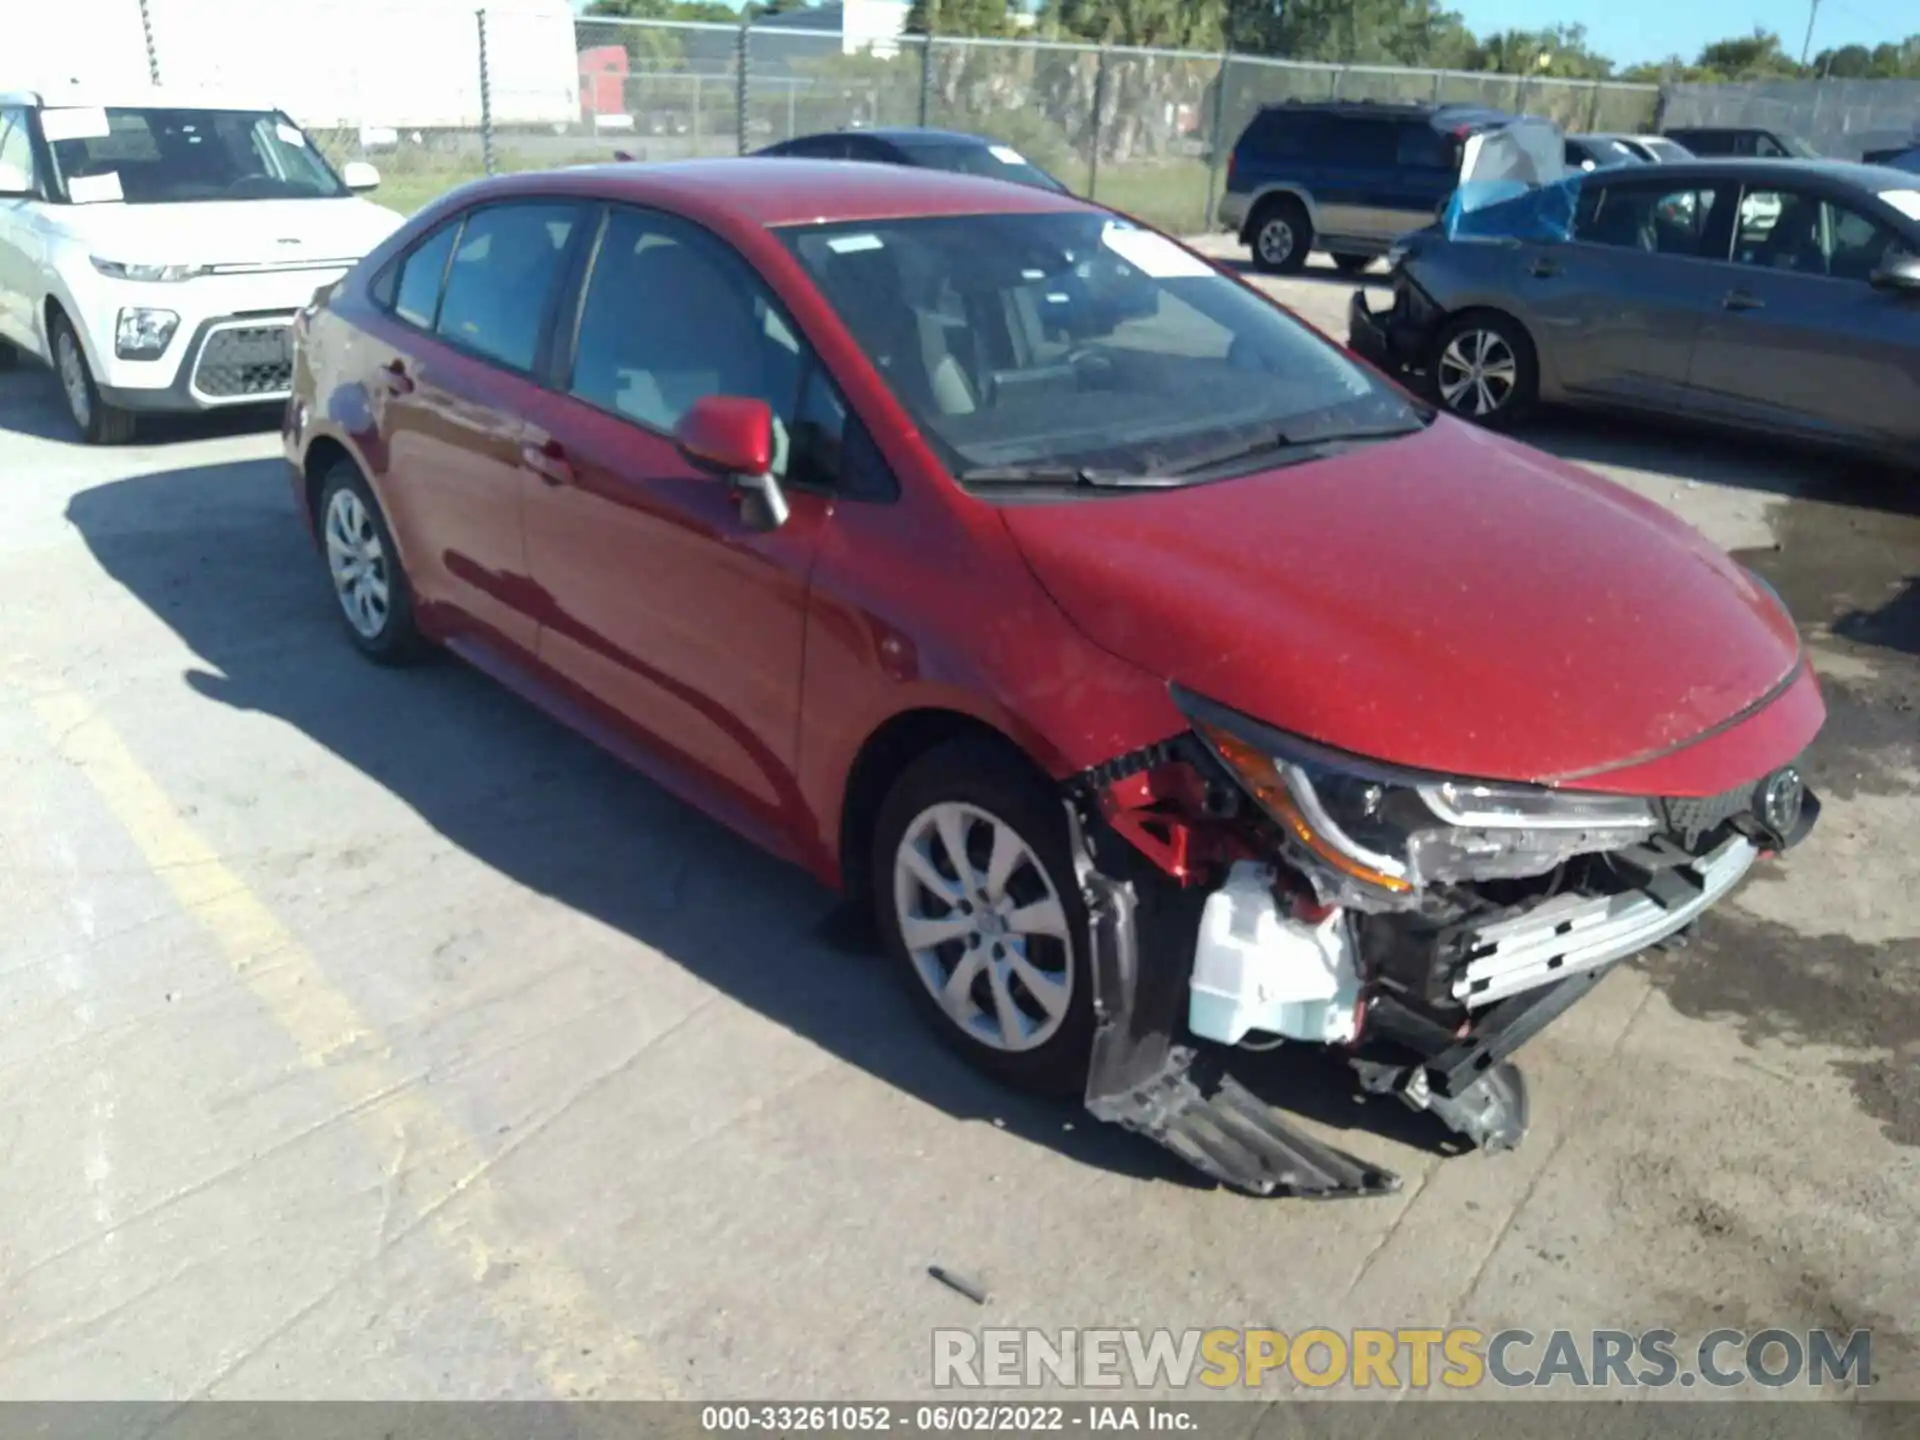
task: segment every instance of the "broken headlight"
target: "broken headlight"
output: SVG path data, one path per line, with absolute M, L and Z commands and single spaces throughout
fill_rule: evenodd
M 1414 771 L 1349 755 L 1287 735 L 1177 689 L 1174 695 L 1209 748 L 1300 848 L 1330 871 L 1390 896 L 1407 896 L 1433 882 L 1527 877 L 1544 874 L 1573 856 L 1620 848 L 1645 837 L 1658 826 L 1653 804 L 1644 798 L 1561 791 L 1538 786 L 1466 779 Z

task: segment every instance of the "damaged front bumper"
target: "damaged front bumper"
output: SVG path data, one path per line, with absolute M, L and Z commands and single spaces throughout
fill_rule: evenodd
M 1305 886 L 1293 893 L 1293 916 L 1279 918 L 1287 886 L 1275 884 L 1269 909 L 1233 916 L 1246 965 L 1209 966 L 1207 904 L 1230 892 L 1244 900 L 1248 873 L 1284 874 L 1290 858 L 1281 846 L 1258 858 L 1214 845 L 1177 827 L 1145 827 L 1113 803 L 1115 782 L 1143 794 L 1142 770 L 1190 764 L 1207 779 L 1205 749 L 1175 742 L 1069 789 L 1068 810 L 1089 918 L 1096 1030 L 1084 1102 L 1095 1117 L 1147 1135 L 1220 1183 L 1254 1194 L 1328 1198 L 1378 1195 L 1399 1188 L 1397 1175 L 1322 1143 L 1227 1072 L 1224 1058 L 1262 1017 L 1283 1014 L 1296 1021 L 1286 1038 L 1342 1050 L 1362 1093 L 1392 1096 L 1439 1119 L 1478 1148 L 1498 1151 L 1521 1143 L 1529 1124 L 1527 1088 L 1511 1057 L 1622 961 L 1649 948 L 1676 942 L 1699 915 L 1727 894 L 1765 854 L 1797 844 L 1815 824 L 1820 804 L 1809 790 L 1787 834 L 1758 830 L 1743 809 L 1744 793 L 1704 802 L 1661 802 L 1663 816 L 1719 804 L 1708 828 L 1663 831 L 1638 843 L 1562 866 L 1549 880 L 1449 885 L 1446 899 L 1418 909 L 1367 911 L 1322 903 Z M 1293 965 L 1323 963 L 1328 984 L 1318 992 L 1259 969 L 1261 943 Z M 1326 1006 L 1276 1006 L 1276 993 L 1335 996 L 1352 1023 L 1344 1029 L 1325 1020 Z M 1203 791 L 1214 837 L 1225 827 L 1217 793 Z M 1222 887 L 1197 882 L 1225 868 L 1232 878 Z M 1332 975 L 1350 962 L 1355 986 Z M 1339 950 L 1326 938 L 1335 928 L 1345 938 Z M 1158 846 L 1137 843 L 1144 832 L 1159 836 Z
M 1443 314 L 1406 277 L 1403 270 L 1393 272 L 1393 298 L 1386 310 L 1374 310 L 1368 290 L 1357 289 L 1350 299 L 1348 318 L 1348 346 L 1353 352 L 1394 378 L 1403 378 L 1426 369 Z
M 1647 886 L 1608 896 L 1559 895 L 1504 918 L 1476 925 L 1463 932 L 1467 958 L 1450 987 L 1454 999 L 1474 1009 L 1643 951 L 1682 931 L 1737 884 L 1761 855 L 1758 845 L 1736 833 L 1702 856 L 1642 847 Z M 1630 851 L 1621 863 L 1642 863 Z

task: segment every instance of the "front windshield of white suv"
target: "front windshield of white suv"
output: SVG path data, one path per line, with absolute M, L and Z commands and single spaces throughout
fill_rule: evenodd
M 198 108 L 109 108 L 101 109 L 48 109 L 41 113 L 42 130 L 52 156 L 57 192 L 75 204 L 122 200 L 132 205 L 221 200 L 337 198 L 350 193 L 299 129 L 282 113 Z

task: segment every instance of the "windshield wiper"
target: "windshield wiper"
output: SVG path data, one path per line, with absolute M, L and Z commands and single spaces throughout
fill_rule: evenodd
M 1060 486 L 1080 486 L 1098 488 L 1161 488 L 1177 483 L 1172 476 L 1131 473 L 1055 464 L 1024 466 L 982 466 L 961 471 L 956 477 L 962 484 Z
M 1319 448 L 1333 444 L 1392 438 L 1413 434 L 1425 428 L 1431 417 L 1423 415 L 1418 423 L 1359 428 L 1308 435 L 1296 439 L 1284 432 L 1275 432 L 1244 442 L 1191 456 L 1168 474 L 1175 476 L 1188 476 L 1221 466 L 1270 454 L 1279 455 L 1295 451 L 1288 464 L 1311 459 Z

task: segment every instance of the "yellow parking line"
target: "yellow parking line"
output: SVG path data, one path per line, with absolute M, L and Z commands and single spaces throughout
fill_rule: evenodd
M 466 1268 L 476 1299 L 519 1345 L 555 1397 L 677 1398 L 672 1380 L 656 1372 L 640 1340 L 605 1311 L 587 1280 L 551 1250 L 517 1230 L 491 1172 L 501 1156 L 484 1153 L 462 1126 L 425 1096 L 374 1026 L 330 981 L 317 961 L 190 825 L 112 727 L 85 698 L 69 689 L 38 686 L 31 705 L 62 758 L 75 765 L 131 838 L 152 873 L 215 941 L 234 973 L 291 1039 L 303 1065 L 330 1080 L 352 1122 L 393 1186 L 414 1197 L 410 1218 L 386 1231 L 382 1250 L 422 1229 Z

